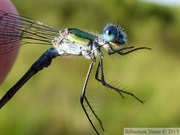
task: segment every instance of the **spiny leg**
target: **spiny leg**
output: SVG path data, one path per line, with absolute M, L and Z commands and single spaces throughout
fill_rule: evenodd
M 0 101 L 0 108 L 2 108 L 14 95 L 30 78 L 45 67 L 48 67 L 51 63 L 52 59 L 60 55 L 58 53 L 54 48 L 51 48 L 49 49 L 40 56 L 40 57 L 30 68 L 23 76 L 13 87 L 9 89 L 5 95 L 4 95 Z
M 99 79 L 99 72 L 102 69 L 100 68 L 100 61 L 99 61 L 97 69 L 96 69 L 96 74 L 95 75 L 96 80 L 98 80 L 99 82 L 101 82 L 102 84 L 105 85 L 102 83 L 102 80 L 106 80 L 104 79 L 104 75 L 102 76 L 102 73 L 101 73 L 101 79 Z M 121 92 L 118 93 L 121 95 L 122 98 L 124 98 L 124 97 Z M 103 73 L 104 74 L 104 73 Z M 102 79 L 103 78 L 103 79 Z
M 103 131 L 105 131 L 101 121 L 96 114 L 89 102 L 86 97 L 85 95 L 86 104 L 87 103 L 90 109 L 100 124 L 101 127 Z
M 147 49 L 147 50 L 151 50 L 151 48 L 148 48 L 148 47 L 138 47 L 138 48 L 134 48 L 134 46 L 125 47 L 120 49 L 121 49 L 115 50 L 111 48 L 111 50 L 107 53 L 110 55 L 117 53 L 121 55 L 125 55 L 138 50 Z M 127 52 L 123 52 L 124 50 L 128 50 Z M 129 49 L 131 49 L 130 51 Z M 133 49 L 132 48 L 133 48 Z
M 107 83 L 106 83 L 104 75 L 103 66 L 103 60 L 100 56 L 100 60 L 97 68 L 95 77 L 96 79 L 97 80 L 101 82 L 103 86 L 107 87 L 108 88 L 112 89 L 116 91 L 124 98 L 125 97 L 121 94 L 123 93 L 127 94 L 133 97 L 142 103 L 145 101 L 143 101 L 136 96 L 132 93 L 122 90 L 111 85 Z M 99 72 L 99 70 L 101 74 L 101 78 L 100 79 L 98 78 Z
M 91 64 L 90 64 L 88 72 L 85 80 L 82 92 L 80 99 L 80 102 L 83 109 L 90 123 L 97 134 L 99 135 L 99 133 L 95 126 L 90 118 L 90 117 L 84 105 L 84 101 L 85 101 L 94 115 L 95 117 L 98 121 L 99 122 L 102 129 L 104 132 L 104 130 L 101 120 L 100 120 L 91 106 L 88 100 L 87 99 L 85 93 L 86 95 L 86 89 L 89 78 L 94 64 L 94 62 L 93 60 Z

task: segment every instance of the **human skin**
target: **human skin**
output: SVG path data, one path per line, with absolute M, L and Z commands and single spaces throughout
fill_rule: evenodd
M 15 49 L 15 50 L 8 52 L 10 53 L 1 54 L 0 57 L 0 84 L 2 84 L 2 83 L 10 71 L 12 67 L 14 62 L 16 59 L 18 52 L 19 49 Z M 8 13 L 18 14 L 15 7 L 14 6 L 10 0 L 0 0 L 0 10 L 4 11 Z M 3 30 L 3 26 L 0 26 L 0 33 L 0 35 L 2 31 L 1 30 L 2 28 Z M 2 44 L 0 44 L 0 51 L 2 48 Z M 1 15 L 0 17 L 0 23 L 1 21 Z M 16 43 L 17 46 L 20 43 Z M 9 45 L 11 44 L 7 44 L 5 45 Z

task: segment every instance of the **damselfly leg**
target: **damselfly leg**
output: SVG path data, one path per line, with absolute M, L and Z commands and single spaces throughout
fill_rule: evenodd
M 95 117 L 98 121 L 99 122 L 102 129 L 104 132 L 104 130 L 101 120 L 100 120 L 91 106 L 85 94 L 86 94 L 86 89 L 90 75 L 92 71 L 94 63 L 96 62 L 94 61 L 92 61 L 89 67 L 89 69 L 86 77 L 82 91 L 81 97 L 80 98 L 80 102 L 83 109 L 90 123 L 97 134 L 99 135 L 99 133 L 92 121 L 84 105 L 84 100 L 86 102 L 91 111 L 94 115 Z
M 132 93 L 127 91 L 121 90 L 123 89 L 116 88 L 113 86 L 107 83 L 106 83 L 104 75 L 103 59 L 104 58 L 100 57 L 100 60 L 97 68 L 95 77 L 96 79 L 97 80 L 102 83 L 102 85 L 106 87 L 116 91 L 120 94 L 123 99 L 125 97 L 122 94 L 122 93 L 127 94 L 133 97 L 142 103 L 145 102 L 139 98 Z M 125 47 L 117 50 L 113 50 L 113 49 L 108 52 L 109 55 L 116 54 L 116 53 L 123 56 L 124 55 L 126 55 L 135 51 L 137 51 L 143 49 L 151 50 L 151 48 L 146 47 L 142 47 L 134 48 L 134 46 L 128 46 L 130 47 Z M 127 50 L 126 52 L 122 52 L 125 50 Z M 100 73 L 100 79 L 99 76 L 99 71 Z
M 128 54 L 132 52 L 144 49 L 151 50 L 151 48 L 146 47 L 142 47 L 134 48 L 134 46 L 130 46 L 122 48 L 115 50 L 117 49 L 110 48 L 112 49 L 108 51 L 108 53 L 109 55 L 116 54 L 116 53 L 123 56 L 124 55 Z M 122 52 L 125 50 L 128 50 L 126 52 Z M 129 50 L 130 49 L 132 50 Z
M 103 59 L 100 59 L 96 72 L 96 77 L 95 75 L 96 80 L 97 80 L 102 83 L 102 85 L 106 87 L 116 91 L 120 94 L 123 99 L 124 97 L 122 94 L 122 93 L 127 94 L 133 97 L 142 103 L 145 101 L 143 101 L 132 93 L 121 89 L 115 87 L 107 83 L 106 83 L 104 75 L 103 66 Z M 100 79 L 99 76 L 99 70 L 100 72 Z

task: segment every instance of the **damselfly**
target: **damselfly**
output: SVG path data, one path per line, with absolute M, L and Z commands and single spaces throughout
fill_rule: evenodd
M 93 123 L 88 113 L 84 104 L 86 103 L 90 109 L 92 113 L 98 121 L 103 131 L 104 129 L 102 123 L 91 106 L 86 96 L 86 87 L 91 73 L 94 65 L 97 60 L 96 58 L 99 57 L 98 65 L 96 70 L 95 79 L 103 84 L 102 85 L 119 93 L 124 98 L 123 94 L 127 94 L 133 97 L 142 103 L 144 102 L 136 96 L 134 94 L 115 87 L 106 82 L 104 75 L 103 64 L 103 56 L 102 47 L 106 50 L 109 55 L 118 54 L 122 56 L 138 50 L 143 49 L 151 50 L 150 48 L 144 47 L 134 48 L 134 46 L 124 46 L 127 42 L 127 36 L 123 29 L 117 26 L 112 24 L 108 24 L 104 29 L 102 34 L 97 35 L 86 32 L 75 28 L 57 29 L 49 26 L 41 22 L 28 18 L 0 11 L 0 45 L 2 49 L 0 50 L 0 54 L 8 53 L 15 49 L 19 47 L 15 43 L 21 41 L 23 45 L 27 43 L 52 44 L 53 47 L 44 52 L 40 57 L 14 86 L 7 91 L 0 101 L 0 108 L 2 108 L 14 95 L 30 78 L 45 67 L 48 67 L 51 63 L 52 59 L 58 56 L 66 56 L 70 55 L 83 56 L 91 61 L 84 84 L 81 95 L 80 100 L 81 105 L 90 123 L 97 134 L 101 134 L 99 132 Z

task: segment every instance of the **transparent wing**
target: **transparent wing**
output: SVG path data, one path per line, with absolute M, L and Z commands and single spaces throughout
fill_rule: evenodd
M 57 29 L 42 23 L 43 22 L 38 21 L 28 18 L 13 14 L 5 12 L 0 10 L 0 51 L 0 55 L 11 51 L 19 47 L 20 46 L 19 42 L 21 42 L 21 46 L 22 44 L 31 43 L 42 44 L 46 44 L 50 45 L 53 38 L 58 35 L 59 31 L 59 29 Z

